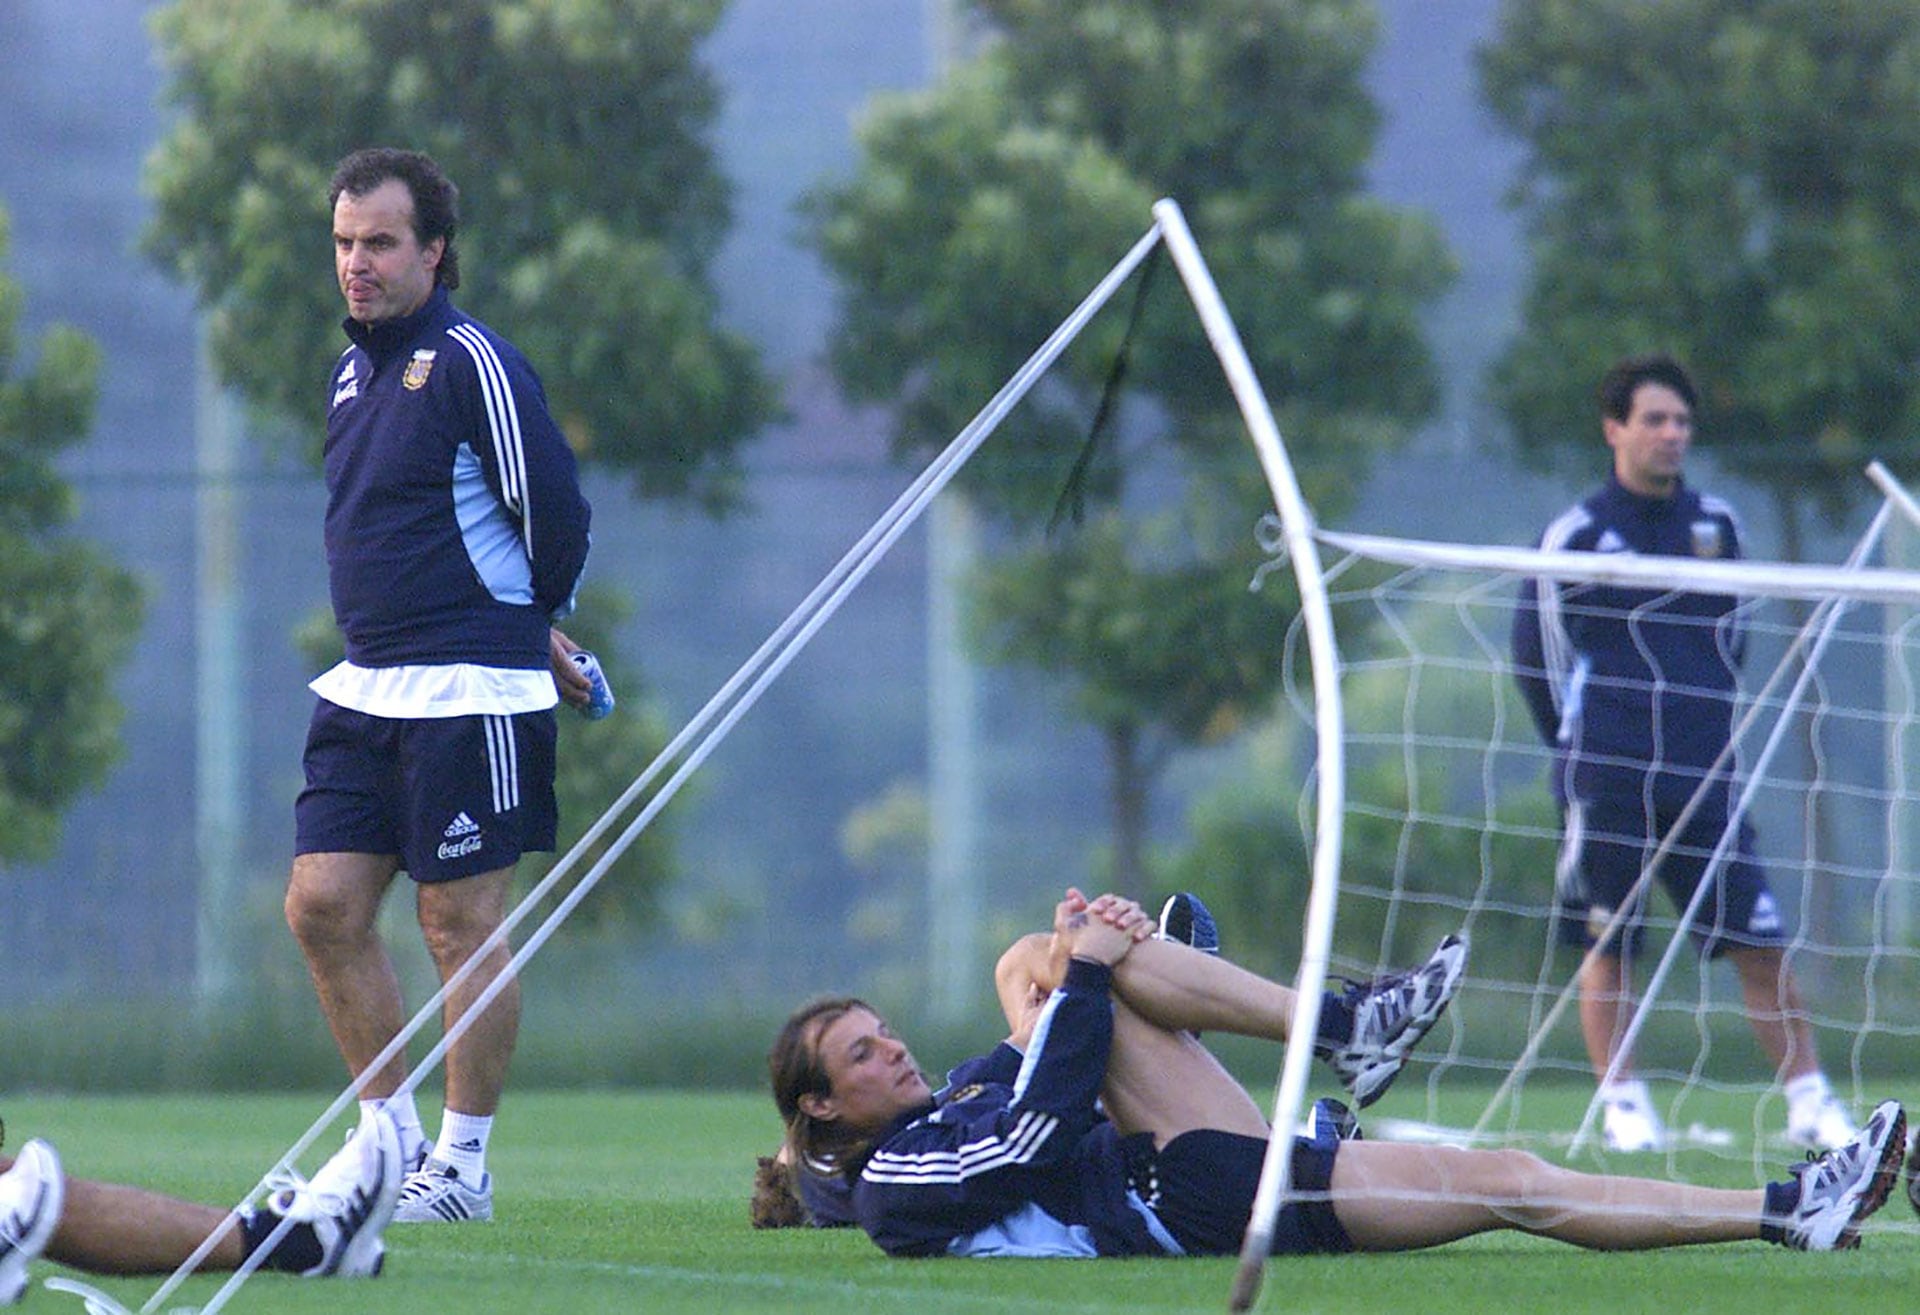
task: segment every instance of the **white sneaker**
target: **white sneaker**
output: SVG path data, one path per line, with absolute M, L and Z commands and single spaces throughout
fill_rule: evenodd
M 1793 1249 L 1813 1251 L 1842 1250 L 1859 1246 L 1858 1225 L 1887 1201 L 1896 1180 L 1905 1145 L 1906 1121 L 1901 1105 L 1889 1100 L 1876 1107 L 1865 1128 L 1845 1145 L 1792 1168 L 1800 1191 L 1792 1214 L 1783 1223 L 1783 1243 Z
M 12 1167 L 0 1179 L 0 1306 L 18 1303 L 28 1285 L 27 1268 L 44 1250 L 58 1222 L 64 1202 L 64 1177 L 56 1151 L 44 1140 L 34 1139 L 23 1145 Z
M 404 1178 L 399 1132 L 391 1117 L 380 1110 L 363 1111 L 359 1127 L 342 1148 L 308 1182 L 274 1194 L 267 1203 L 273 1213 L 313 1226 L 322 1248 L 322 1261 L 301 1273 L 307 1277 L 362 1277 L 378 1275 L 384 1261 L 383 1231 L 392 1218 Z
M 1789 1142 L 1800 1148 L 1823 1152 L 1837 1149 L 1853 1139 L 1857 1131 L 1845 1106 L 1829 1092 L 1816 1102 L 1808 1102 L 1804 1108 L 1794 1108 L 1789 1111 L 1787 1134 Z
M 394 1220 L 399 1223 L 485 1221 L 492 1219 L 491 1174 L 483 1174 L 477 1189 L 462 1181 L 458 1169 L 444 1161 L 430 1157 L 421 1168 L 407 1175 Z
M 1607 1097 L 1604 1102 L 1603 1132 L 1605 1146 L 1608 1151 L 1631 1153 L 1661 1150 L 1666 1144 L 1666 1133 L 1661 1119 L 1642 1085 L 1637 1088 Z

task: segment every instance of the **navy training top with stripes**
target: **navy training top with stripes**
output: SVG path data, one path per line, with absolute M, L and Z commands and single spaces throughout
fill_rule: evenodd
M 1179 1246 L 1129 1184 L 1119 1134 L 1096 1109 L 1112 1040 L 1111 969 L 1076 959 L 1041 1013 L 1024 1056 L 1008 1044 L 955 1069 L 933 1106 L 905 1114 L 880 1136 L 852 1187 L 852 1216 L 884 1251 L 897 1256 L 1090 1256 L 1179 1254 Z
M 549 413 L 539 379 L 525 357 L 506 340 L 453 306 L 444 287 L 437 286 L 427 302 L 411 315 L 369 326 L 348 319 L 344 327 L 353 344 L 338 360 L 330 383 L 324 467 L 328 493 L 325 539 L 332 603 L 352 663 L 364 667 L 466 663 L 509 669 L 547 669 L 549 623 L 567 613 L 588 552 L 590 507 L 580 492 L 575 457 Z
M 1521 587 L 1511 635 L 1514 674 L 1542 739 L 1557 751 L 1552 783 L 1557 799 L 1647 798 L 1668 806 L 1684 803 L 1729 742 L 1745 638 L 1740 601 L 1730 595 L 1607 584 L 1557 583 L 1527 579 Z M 1736 560 L 1741 556 L 1739 525 L 1728 502 L 1681 485 L 1668 499 L 1638 495 L 1614 479 L 1555 519 L 1541 537 L 1541 549 Z M 1717 789 L 1725 791 L 1728 774 L 1722 772 Z

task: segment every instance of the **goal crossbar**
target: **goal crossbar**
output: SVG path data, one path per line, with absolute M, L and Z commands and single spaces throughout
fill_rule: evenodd
M 1920 605 L 1920 572 L 1869 566 L 1822 566 L 1762 560 L 1717 561 L 1617 553 L 1574 552 L 1437 542 L 1319 530 L 1316 539 L 1346 553 L 1392 565 L 1520 575 L 1566 582 L 1639 586 L 1646 589 L 1772 597 L 1812 601 L 1840 599 L 1856 602 Z

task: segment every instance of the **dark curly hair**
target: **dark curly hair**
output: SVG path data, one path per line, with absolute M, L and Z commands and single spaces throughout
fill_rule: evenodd
M 435 281 L 450 290 L 459 287 L 459 262 L 454 240 L 458 224 L 458 189 L 431 157 L 421 152 L 386 147 L 373 147 L 354 151 L 338 162 L 329 185 L 328 206 L 332 210 L 342 193 L 357 198 L 367 195 L 391 179 L 404 183 L 413 199 L 413 231 L 422 247 L 438 239 L 445 239 Z

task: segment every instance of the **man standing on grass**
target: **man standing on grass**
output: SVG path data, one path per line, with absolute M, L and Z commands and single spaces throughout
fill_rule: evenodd
M 1514 673 L 1540 734 L 1556 755 L 1551 784 L 1565 819 L 1556 895 L 1563 939 L 1588 952 L 1580 973 L 1580 1019 L 1592 1069 L 1603 1078 L 1604 1136 L 1609 1149 L 1640 1152 L 1664 1146 L 1664 1125 L 1622 1042 L 1631 999 L 1631 960 L 1644 938 L 1645 896 L 1640 877 L 1650 866 L 1677 909 L 1686 909 L 1703 880 L 1713 884 L 1687 929 L 1705 957 L 1727 956 L 1738 974 L 1751 1027 L 1785 1087 L 1790 1141 L 1813 1150 L 1831 1150 L 1852 1138 L 1855 1127 L 1823 1074 L 1807 1012 L 1783 956 L 1785 931 L 1746 817 L 1734 815 L 1730 739 L 1744 635 L 1737 598 L 1695 592 L 1530 580 L 1523 583 L 1512 631 Z M 1741 556 L 1739 527 L 1729 503 L 1688 486 L 1681 470 L 1693 436 L 1696 389 L 1684 367 L 1667 356 L 1623 359 L 1606 374 L 1599 389 L 1602 430 L 1612 454 L 1613 477 L 1546 528 L 1541 549 L 1731 560 Z M 1618 934 L 1594 949 L 1617 909 L 1632 904 Z M 1725 866 L 1708 869 L 1725 836 Z
M 375 923 L 383 898 L 401 869 L 414 881 L 419 925 L 443 984 L 455 976 L 503 924 L 515 865 L 522 853 L 554 848 L 556 703 L 585 704 L 589 687 L 567 656 L 578 647 L 551 625 L 567 613 L 587 555 L 589 515 L 572 457 L 529 362 L 506 340 L 455 308 L 457 190 L 432 159 L 415 151 L 359 150 L 339 162 L 330 187 L 334 252 L 350 343 L 331 373 L 327 396 L 325 544 L 334 614 L 346 640 L 346 659 L 312 683 L 319 697 L 307 741 L 286 915 L 310 967 L 322 1008 L 349 1068 L 359 1079 L 404 1025 L 399 978 Z M 430 1155 L 399 1053 L 363 1083 L 363 1103 L 384 1103 L 402 1129 L 409 1173 L 395 1217 L 398 1222 L 484 1220 L 493 1214 L 486 1148 L 517 1036 L 520 996 L 511 980 L 446 1053 L 445 1113 Z M 447 995 L 444 1018 L 449 1029 L 505 970 L 511 951 L 501 939 Z

